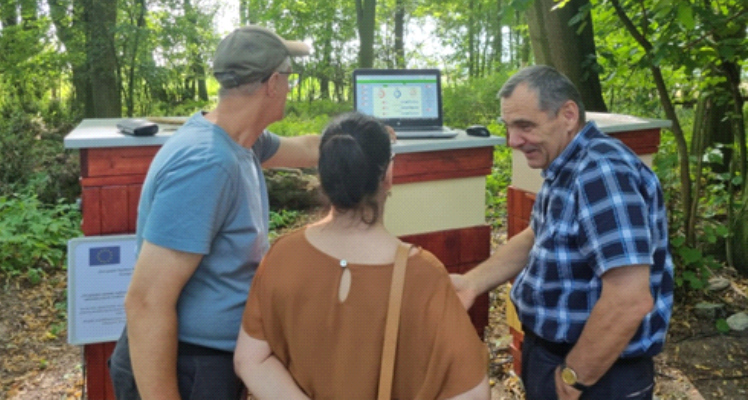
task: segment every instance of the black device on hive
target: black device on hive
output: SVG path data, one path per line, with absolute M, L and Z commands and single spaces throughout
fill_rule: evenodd
M 116 125 L 120 132 L 130 135 L 135 136 L 150 136 L 154 135 L 158 132 L 159 128 L 157 124 L 143 119 L 126 119 L 118 122 Z

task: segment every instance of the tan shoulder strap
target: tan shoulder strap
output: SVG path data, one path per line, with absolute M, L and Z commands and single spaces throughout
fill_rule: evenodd
M 405 275 L 405 269 L 412 244 L 401 243 L 397 250 L 393 271 L 385 328 L 385 332 L 379 381 L 378 400 L 387 400 L 391 397 L 395 358 L 400 319 L 401 306 Z

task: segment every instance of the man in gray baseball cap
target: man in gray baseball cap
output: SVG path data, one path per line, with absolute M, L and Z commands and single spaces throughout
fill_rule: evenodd
M 138 256 L 125 302 L 127 324 L 110 360 L 110 371 L 117 399 L 239 399 L 242 386 L 233 370 L 233 354 L 249 289 L 257 267 L 268 248 L 269 214 L 268 199 L 262 167 L 315 167 L 318 159 L 319 135 L 310 135 L 282 138 L 265 130 L 269 124 L 281 120 L 290 88 L 289 75 L 293 74 L 290 58 L 310 54 L 310 48 L 305 43 L 285 40 L 269 30 L 255 25 L 236 29 L 220 42 L 215 54 L 214 73 L 221 86 L 217 107 L 209 112 L 198 111 L 163 145 L 153 160 L 142 188 L 138 211 L 136 235 L 138 246 Z

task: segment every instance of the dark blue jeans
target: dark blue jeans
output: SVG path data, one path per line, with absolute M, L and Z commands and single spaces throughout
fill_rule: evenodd
M 619 359 L 598 382 L 582 394 L 581 399 L 586 400 L 629 400 L 652 399 L 654 388 L 654 364 L 651 357 L 639 357 L 634 359 Z M 557 400 L 554 377 L 555 368 L 562 363 L 565 356 L 554 349 L 550 349 L 532 334 L 526 335 L 522 346 L 522 379 L 528 400 Z
M 183 400 L 239 400 L 243 386 L 236 376 L 233 368 L 233 354 L 180 343 L 177 365 L 177 373 L 180 396 Z M 108 364 L 116 398 L 120 400 L 140 400 L 130 361 L 126 328 L 117 343 Z

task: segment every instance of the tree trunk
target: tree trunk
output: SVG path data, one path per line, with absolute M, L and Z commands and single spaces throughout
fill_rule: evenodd
M 468 15 L 467 37 L 468 43 L 468 73 L 471 78 L 477 76 L 477 64 L 476 37 L 477 35 L 475 25 L 476 27 L 475 16 L 475 0 L 469 0 L 467 13 Z
M 586 109 L 592 111 L 607 111 L 602 95 L 595 50 L 594 35 L 591 16 L 588 11 L 589 5 L 589 0 L 570 0 L 564 7 L 552 10 L 557 3 L 553 0 L 536 0 L 527 11 L 528 26 L 536 63 L 550 65 L 562 72 L 572 81 L 579 90 Z M 569 21 L 580 12 L 584 12 L 585 16 L 581 19 L 581 31 L 577 33 L 580 27 L 577 23 L 569 27 Z
M 322 48 L 322 61 L 321 66 L 317 66 L 317 74 L 320 87 L 320 99 L 330 99 L 330 82 L 329 73 L 326 73 L 326 69 L 332 69 L 331 62 L 330 64 L 332 49 L 332 38 L 328 36 L 323 39 Z M 326 23 L 330 30 L 333 29 L 332 24 L 332 20 Z
M 405 10 L 404 3 L 403 5 L 404 0 L 396 0 L 395 19 L 395 63 L 396 67 L 401 69 L 405 68 L 404 38 Z
M 494 33 L 492 45 L 492 57 L 491 62 L 493 65 L 495 70 L 501 69 L 501 59 L 503 51 L 502 23 L 501 18 L 503 14 L 503 7 L 502 0 L 496 0 L 497 6 L 497 14 L 493 17 L 494 23 Z
M 732 110 L 732 105 L 724 100 L 724 96 L 729 96 L 729 82 L 723 81 L 718 84 L 714 91 L 710 91 L 699 98 L 695 112 L 692 143 L 690 154 L 694 156 L 701 157 L 706 149 L 721 144 L 719 151 L 722 153 L 723 159 L 721 163 L 710 163 L 712 170 L 718 173 L 728 172 L 732 154 L 732 145 L 734 141 L 734 135 L 731 120 L 724 117 Z M 717 98 L 722 96 L 723 100 Z
M 71 65 L 72 73 L 73 94 L 72 94 L 69 107 L 74 115 L 83 115 L 86 108 L 86 95 L 88 92 L 88 85 L 86 65 L 84 61 L 85 57 L 84 43 L 80 39 L 82 36 L 83 25 L 81 13 L 82 3 L 78 0 L 73 0 L 71 10 L 68 9 L 68 5 L 63 3 L 59 0 L 48 0 L 50 11 L 50 17 L 54 25 L 57 36 L 60 42 L 64 44 L 69 61 Z M 72 13 L 68 16 L 69 11 Z
M 686 223 L 686 246 L 694 247 L 695 235 L 694 217 L 691 211 L 691 207 L 693 199 L 692 184 L 690 169 L 688 147 L 683 130 L 663 78 L 661 69 L 653 64 L 649 67 L 656 85 L 659 99 L 667 118 L 672 121 L 672 129 L 678 152 L 683 216 Z M 635 26 L 620 4 L 619 0 L 610 0 L 619 18 L 627 30 L 640 46 L 650 55 L 653 50 L 653 45 Z
M 252 24 L 251 11 L 251 4 L 250 0 L 239 0 L 240 25 L 243 26 Z
M 373 67 L 374 49 L 374 35 L 376 8 L 376 0 L 356 0 L 357 24 L 357 28 L 359 35 L 359 41 L 360 45 L 359 52 L 359 68 L 369 68 Z
M 136 23 L 135 36 L 131 52 L 131 56 L 128 74 L 127 94 L 126 99 L 126 112 L 128 117 L 132 117 L 134 115 L 135 93 L 136 80 L 135 73 L 137 62 L 137 56 L 140 42 L 141 30 L 145 24 L 145 17 L 147 10 L 145 0 L 138 0 L 139 11 Z
M 86 110 L 88 118 L 121 117 L 121 100 L 117 77 L 117 58 L 114 45 L 114 30 L 116 26 L 117 8 L 117 0 L 84 0 L 84 5 L 86 12 L 87 44 L 86 48 L 89 76 L 91 108 Z

